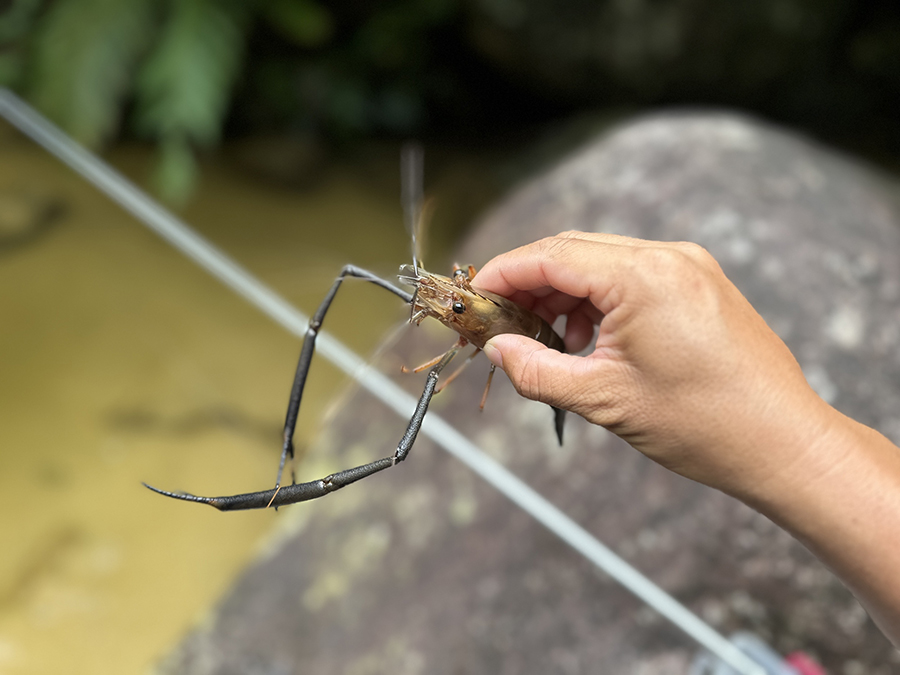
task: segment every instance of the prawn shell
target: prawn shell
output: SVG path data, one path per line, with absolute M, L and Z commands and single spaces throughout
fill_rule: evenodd
M 460 293 L 465 297 L 466 311 L 452 319 L 456 325 L 450 326 L 477 347 L 482 348 L 489 339 L 501 334 L 518 334 L 534 339 L 551 348 L 565 353 L 565 346 L 563 340 L 543 318 L 507 299 L 492 293 L 472 287 L 472 293 L 464 290 Z

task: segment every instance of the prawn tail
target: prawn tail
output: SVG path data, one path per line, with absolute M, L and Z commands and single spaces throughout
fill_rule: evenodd
M 566 411 L 566 410 L 561 409 L 551 406 L 554 412 L 555 420 L 555 429 L 559 444 L 561 447 L 563 444 L 563 435 Z

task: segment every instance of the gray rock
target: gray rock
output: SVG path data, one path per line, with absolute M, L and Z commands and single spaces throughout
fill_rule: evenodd
M 684 673 L 697 647 L 451 458 L 422 438 L 406 463 L 320 501 L 292 507 L 279 513 L 282 534 L 229 592 L 206 625 L 195 630 L 160 666 L 161 673 L 222 674 L 232 673 Z M 818 390 L 847 413 L 900 439 L 900 214 L 880 179 L 866 169 L 786 133 L 729 115 L 664 116 L 627 124 L 521 189 L 489 215 L 464 247 L 460 258 L 479 263 L 494 253 L 566 228 L 614 232 L 660 239 L 691 239 L 709 248 L 735 282 L 792 347 Z M 798 543 L 761 515 L 722 494 L 664 471 L 600 428 L 570 418 L 565 447 L 556 447 L 549 408 L 520 399 L 499 375 L 484 414 L 477 413 L 485 363 L 480 360 L 432 403 L 438 412 L 612 548 L 721 631 L 752 630 L 783 653 L 804 648 L 833 672 L 887 673 L 900 667 L 896 654 L 844 587 Z M 356 393 L 302 467 L 304 476 L 355 463 L 389 453 L 405 425 L 367 395 Z M 384 367 L 424 360 L 447 347 L 454 337 L 424 326 L 405 335 Z M 413 392 L 423 382 L 409 375 L 405 383 Z

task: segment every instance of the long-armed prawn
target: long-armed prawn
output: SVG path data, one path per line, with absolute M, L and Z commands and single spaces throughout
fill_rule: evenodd
M 222 511 L 277 507 L 321 497 L 392 466 L 406 459 L 417 437 L 432 396 L 437 392 L 440 373 L 464 346 L 471 344 L 477 349 L 464 363 L 469 363 L 491 337 L 506 333 L 521 334 L 539 341 L 548 347 L 565 352 L 565 343 L 546 321 L 536 314 L 503 297 L 472 287 L 475 269 L 455 267 L 451 277 L 429 273 L 420 266 L 416 252 L 416 230 L 421 220 L 421 150 L 410 146 L 404 152 L 401 170 L 404 190 L 403 199 L 407 220 L 413 239 L 413 265 L 402 265 L 398 278 L 401 283 L 415 289 L 410 293 L 366 270 L 352 265 L 344 267 L 310 321 L 304 339 L 291 392 L 284 426 L 282 455 L 275 487 L 269 490 L 221 497 L 205 497 L 162 490 L 146 484 L 154 492 L 177 499 L 208 504 Z M 406 429 L 393 455 L 369 463 L 335 473 L 318 480 L 281 486 L 281 479 L 286 460 L 294 457 L 293 437 L 300 405 L 318 334 L 326 314 L 344 279 L 349 276 L 369 281 L 395 294 L 411 306 L 410 322 L 417 324 L 430 316 L 455 331 L 460 336 L 448 351 L 416 369 L 420 371 L 430 367 L 425 386 Z M 556 433 L 561 445 L 565 412 L 554 408 Z M 492 365 L 482 403 L 483 408 L 494 369 Z M 442 386 L 454 378 L 458 371 L 443 381 Z

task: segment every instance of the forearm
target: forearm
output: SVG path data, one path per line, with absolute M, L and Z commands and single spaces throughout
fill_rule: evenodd
M 799 539 L 843 580 L 866 608 L 872 618 L 895 645 L 900 646 L 900 449 L 879 433 L 830 409 L 830 422 L 824 434 L 782 480 L 772 481 L 748 501 Z

